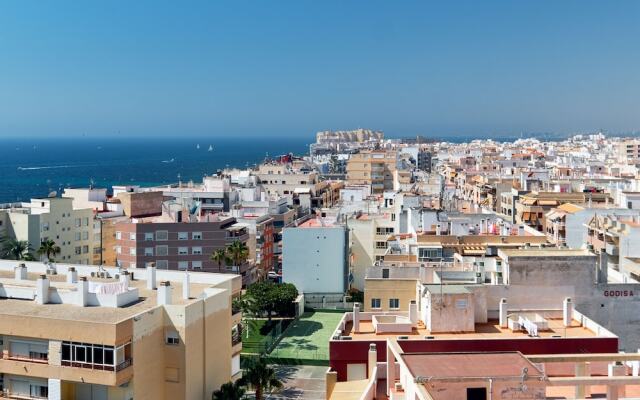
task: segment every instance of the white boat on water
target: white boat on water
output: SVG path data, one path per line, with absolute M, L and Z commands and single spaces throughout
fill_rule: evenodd
M 208 149 L 209 152 L 213 151 L 213 147 L 211 144 Z
M 200 149 L 200 145 L 198 143 L 196 147 L 198 149 Z

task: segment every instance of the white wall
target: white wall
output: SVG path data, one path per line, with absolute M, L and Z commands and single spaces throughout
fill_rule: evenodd
M 300 228 L 284 228 L 283 233 L 283 282 L 292 283 L 297 287 L 299 292 L 308 293 L 342 293 L 346 291 L 345 238 L 345 231 L 343 226 L 336 227 Z

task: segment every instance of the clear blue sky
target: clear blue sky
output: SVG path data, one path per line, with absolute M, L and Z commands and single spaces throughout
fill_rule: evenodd
M 125 134 L 310 135 L 318 130 L 369 127 L 395 134 L 499 134 L 542 131 L 571 132 L 602 128 L 615 132 L 640 129 L 640 1 L 506 1 L 430 2 L 321 0 L 199 2 L 129 1 L 13 1 L 0 2 L 0 135 Z

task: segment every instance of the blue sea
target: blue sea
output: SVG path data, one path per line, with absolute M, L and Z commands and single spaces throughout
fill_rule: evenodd
M 308 146 L 315 137 L 279 138 L 268 137 L 250 138 L 156 137 L 146 138 L 104 138 L 86 137 L 64 138 L 0 138 L 0 203 L 27 201 L 31 198 L 47 196 L 51 191 L 60 191 L 66 187 L 88 187 L 92 181 L 94 186 L 109 188 L 113 185 L 126 184 L 136 184 L 145 186 L 178 182 L 178 174 L 183 182 L 189 181 L 200 182 L 205 174 L 210 175 L 226 167 L 247 167 L 263 161 L 267 155 L 271 157 L 289 153 L 301 155 L 308 154 Z M 207 151 L 211 144 L 213 151 Z

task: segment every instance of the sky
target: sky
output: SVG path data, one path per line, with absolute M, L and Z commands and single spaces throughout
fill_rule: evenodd
M 640 1 L 448 1 L 444 2 L 412 1 L 283 0 L 271 1 L 51 1 L 8 0 L 0 2 L 0 136 L 48 135 L 129 135 L 288 136 L 311 135 L 318 130 L 366 128 L 380 129 L 391 135 L 465 135 L 486 136 L 533 132 L 640 131 Z

